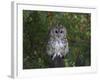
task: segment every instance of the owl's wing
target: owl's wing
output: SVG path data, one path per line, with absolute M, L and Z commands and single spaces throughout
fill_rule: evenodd
M 51 56 L 52 54 L 53 56 L 54 51 L 52 45 L 52 41 L 50 39 L 47 44 L 47 54 Z
M 64 46 L 62 55 L 65 56 L 67 53 L 68 55 L 69 49 L 68 44 L 68 40 L 66 38 L 64 41 Z

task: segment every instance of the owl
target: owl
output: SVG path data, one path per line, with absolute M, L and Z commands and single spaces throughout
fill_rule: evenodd
M 57 25 L 53 27 L 52 27 L 49 32 L 49 38 L 47 44 L 47 54 L 50 56 L 52 56 L 52 60 L 53 60 L 57 57 L 60 57 L 61 58 L 65 56 L 69 51 L 68 45 L 68 41 L 66 35 L 67 37 L 67 32 L 66 28 L 62 25 Z

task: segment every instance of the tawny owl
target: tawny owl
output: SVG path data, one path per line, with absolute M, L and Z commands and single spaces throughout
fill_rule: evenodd
M 50 29 L 48 42 L 47 45 L 47 54 L 51 56 L 52 56 L 52 60 L 56 59 L 55 58 L 56 56 L 57 58 L 57 56 L 61 58 L 65 56 L 69 51 L 68 45 L 68 41 L 66 35 L 67 37 L 67 31 L 65 27 L 61 25 L 57 25 L 55 26 Z

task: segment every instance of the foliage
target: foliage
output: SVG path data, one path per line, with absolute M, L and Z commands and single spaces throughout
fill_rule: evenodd
M 91 19 L 91 14 L 87 13 L 78 13 L 60 12 L 53 12 L 39 11 L 23 10 L 23 67 L 24 69 L 41 68 L 48 68 L 49 66 L 48 67 L 49 62 L 48 58 L 46 54 L 46 44 L 48 37 L 48 32 L 50 27 L 54 24 L 63 24 L 66 28 L 68 32 L 67 39 L 68 37 L 69 47 L 69 54 L 67 55 L 66 56 L 64 60 L 65 65 L 68 66 L 72 67 L 73 66 L 90 66 L 91 64 L 91 56 L 90 51 L 91 47 L 91 40 L 90 42 L 91 36 L 91 24 L 90 17 Z

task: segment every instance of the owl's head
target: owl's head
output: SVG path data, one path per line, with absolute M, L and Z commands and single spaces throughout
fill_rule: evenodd
M 66 38 L 66 34 L 67 34 L 66 28 L 62 25 L 57 25 L 53 27 L 52 28 L 50 31 L 50 36 L 57 39 L 61 39 Z

